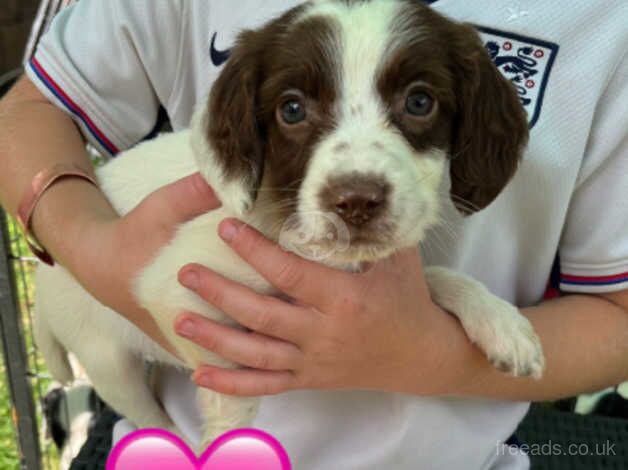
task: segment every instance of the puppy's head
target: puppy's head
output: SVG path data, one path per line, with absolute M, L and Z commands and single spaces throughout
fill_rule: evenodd
M 200 170 L 228 207 L 241 217 L 261 211 L 271 237 L 279 227 L 287 236 L 321 247 L 337 245 L 340 231 L 349 239 L 346 247 L 333 255 L 344 260 L 372 260 L 418 243 L 426 229 L 436 222 L 443 197 L 438 190 L 447 170 L 451 180 L 450 196 L 458 209 L 465 214 L 486 207 L 500 193 L 515 171 L 527 139 L 527 120 L 514 88 L 495 68 L 472 26 L 454 23 L 414 0 L 320 0 L 297 7 L 259 30 L 247 31 L 240 36 L 228 62 L 211 91 L 208 105 L 196 116 L 194 130 Z

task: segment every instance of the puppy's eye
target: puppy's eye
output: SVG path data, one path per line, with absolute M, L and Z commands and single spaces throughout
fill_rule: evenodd
M 411 93 L 407 98 L 405 108 L 408 113 L 414 116 L 422 117 L 426 116 L 430 114 L 434 106 L 434 101 L 432 97 L 426 93 L 421 91 Z
M 287 124 L 292 125 L 297 124 L 305 120 L 307 116 L 304 104 L 300 100 L 294 99 L 290 99 L 281 104 L 281 117 L 283 121 Z

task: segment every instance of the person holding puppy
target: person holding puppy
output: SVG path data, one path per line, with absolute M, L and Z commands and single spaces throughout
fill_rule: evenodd
M 173 326 L 183 336 L 248 368 L 235 370 L 202 367 L 193 374 L 197 384 L 226 394 L 267 395 L 257 425 L 274 433 L 283 442 L 296 464 L 325 469 L 324 462 L 347 462 L 338 468 L 376 468 L 383 461 L 395 468 L 470 468 L 505 468 L 504 456 L 495 453 L 496 445 L 508 438 L 527 409 L 527 401 L 554 399 L 608 386 L 628 379 L 628 215 L 620 178 L 628 169 L 626 141 L 626 45 L 628 11 L 620 2 L 600 15 L 597 29 L 614 36 L 580 39 L 569 34 L 590 20 L 591 2 L 577 2 L 563 20 L 565 29 L 535 23 L 541 18 L 554 18 L 552 5 L 535 11 L 513 11 L 506 31 L 499 8 L 442 1 L 432 2 L 441 12 L 479 25 L 494 61 L 512 73 L 529 114 L 532 132 L 528 153 L 512 187 L 511 198 L 474 216 L 459 226 L 448 253 L 426 249 L 424 261 L 452 266 L 483 281 L 493 291 L 523 309 L 543 341 L 548 367 L 543 380 L 515 379 L 496 372 L 470 342 L 456 321 L 433 304 L 426 289 L 419 252 L 402 253 L 373 267 L 366 276 L 336 272 L 284 252 L 250 228 L 230 219 L 221 225 L 221 236 L 241 257 L 298 303 L 286 303 L 284 312 L 267 312 L 257 296 L 201 267 L 189 266 L 179 274 L 182 283 L 221 309 L 257 334 L 245 334 L 185 312 Z M 78 167 L 89 173 L 82 136 L 111 156 L 136 143 L 152 131 L 160 105 L 166 109 L 174 129 L 187 127 L 195 103 L 207 92 L 226 58 L 229 41 L 241 29 L 254 26 L 300 2 L 246 0 L 238 14 L 218 2 L 83 1 L 60 15 L 27 68 L 27 75 L 3 101 L 0 110 L 0 201 L 15 215 L 32 180 L 42 169 Z M 179 224 L 219 205 L 203 178 L 194 175 L 153 193 L 131 214 L 120 219 L 95 186 L 81 178 L 62 178 L 46 191 L 33 212 L 32 230 L 41 245 L 95 296 L 168 348 L 149 316 L 136 305 L 130 290 L 131 279 L 170 238 Z M 178 397 L 186 387 L 185 378 L 169 372 L 164 380 L 164 405 L 182 428 L 193 413 Z M 547 303 L 541 298 L 556 249 L 561 252 L 562 290 L 572 293 Z M 579 73 L 589 57 L 588 81 L 564 91 L 559 82 Z M 410 441 L 421 450 L 411 455 L 397 451 Z M 309 305 L 322 311 L 315 324 L 305 312 Z M 511 468 L 526 468 L 525 458 L 519 455 Z M 93 25 L 94 34 L 84 37 L 85 24 Z M 343 303 L 330 296 L 342 291 Z

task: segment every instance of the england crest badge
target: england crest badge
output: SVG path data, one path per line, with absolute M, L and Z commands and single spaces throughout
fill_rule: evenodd
M 559 49 L 557 44 L 508 32 L 479 26 L 478 30 L 493 61 L 499 70 L 514 83 L 522 103 L 527 111 L 530 130 L 534 126 L 540 116 L 544 96 L 552 67 Z

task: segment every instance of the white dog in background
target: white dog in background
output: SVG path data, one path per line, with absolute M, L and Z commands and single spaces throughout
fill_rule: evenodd
M 514 89 L 492 64 L 472 26 L 453 23 L 419 2 L 376 0 L 362 2 L 323 0 L 302 5 L 259 29 L 242 33 L 228 62 L 211 91 L 208 102 L 201 104 L 188 131 L 165 135 L 131 149 L 96 172 L 103 191 L 121 215 L 131 211 L 146 195 L 188 174 L 200 171 L 224 204 L 221 208 L 182 225 L 173 241 L 162 249 L 136 280 L 135 293 L 140 304 L 149 311 L 182 360 L 173 357 L 124 318 L 96 301 L 61 267 L 40 266 L 37 273 L 37 338 L 53 375 L 62 382 L 71 379 L 66 351 L 76 354 L 103 400 L 140 427 L 173 427 L 144 378 L 145 359 L 192 369 L 202 364 L 237 367 L 173 333 L 173 322 L 181 311 L 192 311 L 225 323 L 234 322 L 179 284 L 176 273 L 187 263 L 198 263 L 264 294 L 275 294 L 272 287 L 227 247 L 217 235 L 217 226 L 222 219 L 236 216 L 290 249 L 303 244 L 301 234 L 307 234 L 307 243 L 320 248 L 339 242 L 325 238 L 332 225 L 340 224 L 349 238 L 348 245 L 319 261 L 335 267 L 352 270 L 362 262 L 379 260 L 403 248 L 417 246 L 427 229 L 437 223 L 443 201 L 438 190 L 444 179 L 450 179 L 452 199 L 461 212 L 486 207 L 499 193 L 515 172 L 527 140 L 527 122 Z M 459 319 L 469 337 L 499 369 L 520 376 L 541 376 L 544 366 L 542 347 L 529 322 L 515 307 L 495 296 L 474 280 L 442 268 L 427 268 L 425 273 L 434 301 Z M 199 388 L 198 401 L 206 422 L 202 447 L 227 430 L 252 424 L 259 399 L 227 396 Z

